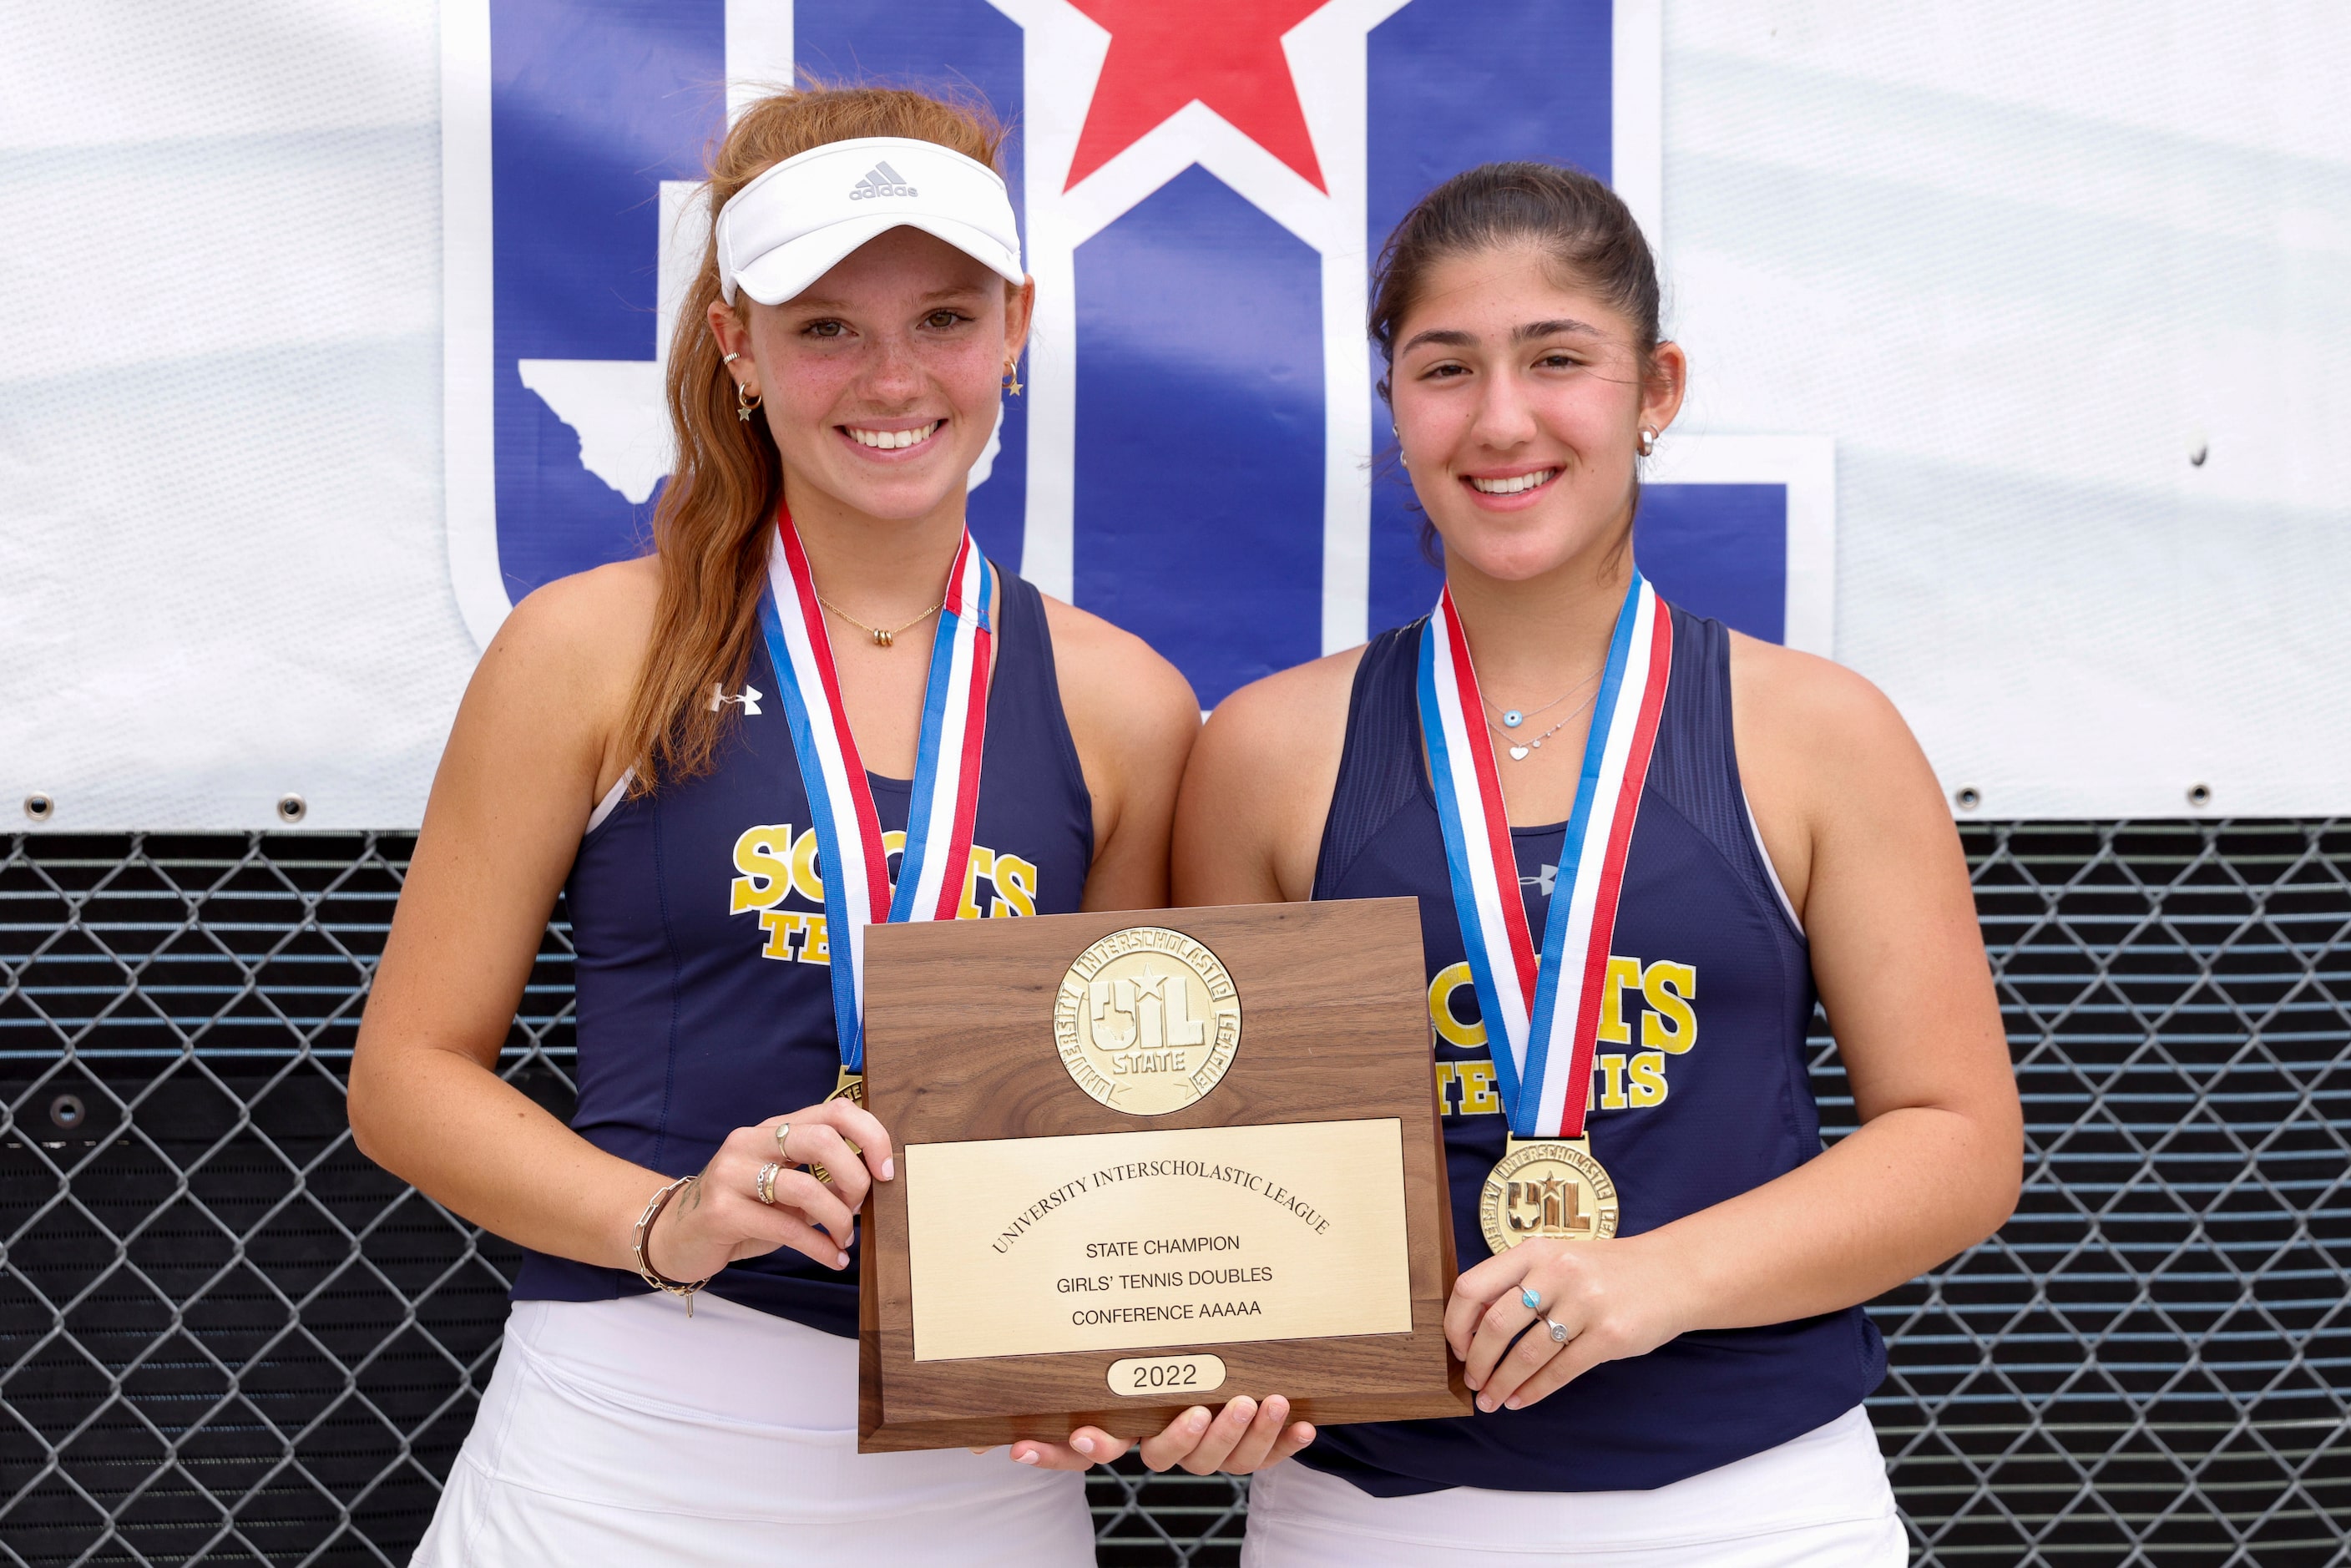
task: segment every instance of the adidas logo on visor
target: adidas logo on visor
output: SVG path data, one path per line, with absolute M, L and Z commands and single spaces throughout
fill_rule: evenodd
M 904 183 L 903 177 L 885 161 L 877 163 L 848 193 L 851 200 L 876 199 L 885 197 L 911 198 L 918 195 L 916 190 Z

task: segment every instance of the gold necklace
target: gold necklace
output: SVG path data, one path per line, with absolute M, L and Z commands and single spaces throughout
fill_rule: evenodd
M 832 604 L 820 594 L 816 596 L 823 608 L 868 634 L 874 645 L 884 648 L 892 647 L 896 635 L 920 623 L 943 609 L 943 601 L 897 628 L 881 628 L 867 624 Z

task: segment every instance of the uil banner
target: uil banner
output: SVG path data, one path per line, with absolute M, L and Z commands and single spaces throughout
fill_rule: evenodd
M 1609 177 L 1654 234 L 1659 224 L 1659 15 L 1654 0 L 1485 0 L 1470 8 L 1392 0 L 1240 0 L 1174 7 L 1150 0 L 752 0 L 655 9 L 571 0 L 451 0 L 444 13 L 448 331 L 447 437 L 452 575 L 469 625 L 485 639 L 515 599 L 544 580 L 638 551 L 670 459 L 661 379 L 678 298 L 707 241 L 696 178 L 724 116 L 772 83 L 854 77 L 976 94 L 1015 131 L 1006 162 L 1039 303 L 1025 382 L 972 476 L 971 529 L 994 560 L 1145 637 L 1179 665 L 1207 706 L 1239 685 L 1419 614 L 1436 591 L 1401 485 L 1377 475 L 1384 427 L 1364 332 L 1369 268 L 1380 240 L 1418 196 L 1451 172 L 1490 159 L 1546 157 Z M 1709 453 L 1699 438 L 1655 476 L 1641 548 L 1666 593 L 1761 637 L 1831 649 L 1834 469 L 1825 440 L 1746 441 Z M 1542 38 L 1539 51 L 1469 48 L 1466 22 L 1479 37 Z
M 1638 214 L 1662 257 L 1667 329 L 1691 356 L 1691 398 L 1644 472 L 1639 559 L 1665 599 L 1859 669 L 1902 708 L 1961 818 L 2324 814 L 2351 809 L 2351 138 L 2336 102 L 2351 35 L 2288 0 L 2210 12 L 1989 0 L 1948 27 L 1894 8 L 1698 0 L 247 0 L 207 9 L 0 0 L 0 816 L 30 831 L 413 827 L 466 677 L 512 603 L 550 579 L 641 552 L 668 465 L 661 357 L 706 223 L 695 195 L 707 150 L 747 97 L 792 79 L 879 80 L 976 95 L 1014 129 L 1005 162 L 1040 308 L 1023 379 L 970 483 L 970 529 L 990 559 L 1151 640 L 1211 706 L 1241 684 L 1423 613 L 1437 596 L 1362 331 L 1371 261 L 1389 227 L 1445 175 L 1489 158 L 1552 158 L 1604 176 Z

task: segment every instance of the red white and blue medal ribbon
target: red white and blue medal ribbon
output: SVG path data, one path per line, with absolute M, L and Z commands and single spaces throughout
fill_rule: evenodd
M 1425 627 L 1421 645 L 1418 705 L 1457 909 L 1496 1070 L 1497 1085 L 1516 1138 L 1581 1138 L 1624 870 L 1668 684 L 1672 656 L 1671 615 L 1636 569 L 1617 618 L 1593 716 L 1540 954 L 1528 925 L 1495 757 L 1468 643 L 1447 588 Z
M 950 570 L 927 675 L 905 844 L 894 888 L 867 776 L 842 705 L 832 653 L 805 550 L 789 515 L 780 511 L 761 620 L 818 839 L 841 1061 L 846 1072 L 862 1072 L 863 933 L 870 924 L 956 918 L 961 905 L 979 788 L 990 667 L 992 568 L 966 532 Z

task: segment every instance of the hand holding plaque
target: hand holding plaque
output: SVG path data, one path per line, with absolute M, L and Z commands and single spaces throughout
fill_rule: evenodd
M 1319 1423 L 1464 1414 L 1468 1398 L 1444 1345 L 1441 1316 L 1454 1270 L 1412 900 L 1390 900 L 896 925 L 869 932 L 866 1020 L 868 1104 L 898 1137 L 900 1179 L 873 1194 L 862 1296 L 861 1448 L 881 1449 L 1064 1437 L 1083 1424 L 1125 1437 L 1156 1434 L 1179 1411 L 1245 1396 L 1287 1395 L 1296 1418 Z

